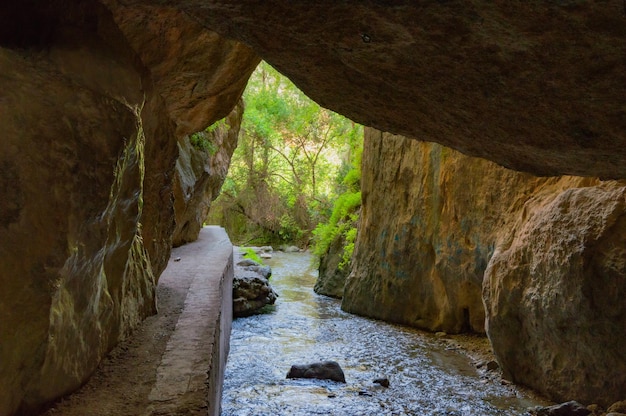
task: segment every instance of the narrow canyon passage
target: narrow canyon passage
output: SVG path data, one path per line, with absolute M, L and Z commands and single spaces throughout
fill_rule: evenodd
M 340 301 L 315 294 L 312 289 L 316 276 L 309 254 L 277 252 L 267 263 L 274 269 L 270 282 L 279 295 L 275 308 L 271 313 L 236 319 L 233 323 L 230 352 L 226 371 L 222 404 L 222 416 L 303 415 L 446 415 L 457 416 L 490 415 L 523 415 L 530 406 L 544 404 L 513 386 L 502 384 L 499 375 L 476 369 L 476 360 L 486 360 L 488 345 L 484 338 L 464 336 L 439 338 L 432 334 L 353 315 L 340 311 Z M 318 380 L 284 379 L 292 364 L 302 364 L 334 359 L 340 364 L 346 375 L 347 384 Z M 380 377 L 388 377 L 391 384 L 387 389 L 371 382 Z
M 88 416 L 189 415 L 206 415 L 211 404 L 207 402 L 207 389 L 215 386 L 212 380 L 207 380 L 207 374 L 215 348 L 213 344 L 216 329 L 215 320 L 220 314 L 219 292 L 224 269 L 232 270 L 232 247 L 224 230 L 218 227 L 205 227 L 201 231 L 197 241 L 174 249 L 167 268 L 160 278 L 158 288 L 159 314 L 148 318 L 132 336 L 118 345 L 104 361 L 88 382 L 78 391 L 57 403 L 44 413 L 45 416 Z

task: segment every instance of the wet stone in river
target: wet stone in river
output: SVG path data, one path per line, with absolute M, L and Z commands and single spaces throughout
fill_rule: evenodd
M 273 269 L 272 285 L 280 295 L 271 312 L 234 320 L 222 402 L 222 416 L 273 416 L 350 415 L 377 416 L 381 415 L 516 416 L 528 415 L 528 408 L 548 404 L 528 397 L 510 385 L 501 385 L 497 372 L 491 372 L 488 379 L 481 378 L 484 373 L 476 370 L 475 363 L 458 348 L 446 350 L 447 343 L 431 334 L 349 314 L 341 310 L 341 301 L 316 294 L 313 290 L 316 276 L 309 253 L 274 252 L 274 257 L 266 262 Z M 325 361 L 329 359 L 339 362 L 348 384 L 327 380 L 299 378 L 285 379 L 290 365 Z M 393 376 L 392 386 L 385 388 L 372 380 L 387 378 Z M 359 390 L 372 395 L 359 395 Z
M 300 365 L 293 365 L 287 375 L 287 378 L 301 378 L 324 379 L 344 383 L 346 382 L 344 372 L 336 361 L 325 361 L 323 362 Z

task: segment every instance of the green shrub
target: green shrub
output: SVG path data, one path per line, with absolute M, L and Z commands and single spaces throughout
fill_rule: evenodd
M 242 247 L 241 250 L 244 254 L 243 253 L 243 258 L 249 259 L 254 261 L 262 265 L 263 265 L 263 261 L 252 248 L 248 247 Z
M 344 250 L 342 256 L 342 260 L 338 266 L 341 271 L 346 267 L 349 266 L 355 246 L 355 242 L 357 233 L 357 228 L 353 226 L 345 233 L 344 237 L 345 243 Z
M 197 132 L 199 133 L 194 133 L 189 137 L 191 145 L 195 148 L 202 151 L 206 152 L 211 156 L 215 155 L 218 149 L 216 145 L 212 142 L 206 133 L 202 132 Z
M 294 243 L 300 243 L 300 240 L 302 240 L 305 234 L 305 230 L 301 229 L 298 225 L 295 219 L 291 215 L 283 214 L 280 219 L 280 228 L 278 232 L 280 237 L 281 241 L 285 242 Z
M 354 249 L 354 243 L 356 236 L 356 222 L 358 219 L 358 209 L 361 204 L 361 191 L 356 192 L 348 192 L 339 196 L 335 202 L 331 216 L 328 223 L 319 224 L 313 232 L 314 238 L 314 244 L 313 251 L 315 255 L 320 256 L 324 255 L 328 250 L 333 241 L 342 236 L 346 242 L 344 250 L 342 263 L 340 267 L 347 265 Z
M 343 184 L 349 189 L 359 189 L 361 174 L 360 168 L 353 168 L 347 172 L 342 181 Z
M 203 131 L 198 132 L 191 134 L 189 138 L 192 146 L 199 150 L 207 152 L 210 156 L 214 156 L 218 152 L 218 147 L 213 143 L 211 139 L 214 134 L 219 134 L 215 132 L 218 128 L 222 128 L 226 130 L 230 129 L 229 125 L 225 118 L 214 123 L 208 127 Z

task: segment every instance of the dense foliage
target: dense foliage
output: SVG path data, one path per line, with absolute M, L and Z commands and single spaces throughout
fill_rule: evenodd
M 243 254 L 242 258 L 252 260 L 261 265 L 265 264 L 264 263 L 260 256 L 256 253 L 254 249 L 249 247 L 244 247 L 242 248 Z
M 359 183 L 355 168 L 362 144 L 362 127 L 339 115 L 323 108 L 309 99 L 291 82 L 266 63 L 262 63 L 252 76 L 243 97 L 246 105 L 238 146 L 233 157 L 229 173 L 219 198 L 213 205 L 209 221 L 223 225 L 236 244 L 295 244 L 305 248 L 310 244 L 315 227 L 320 223 L 326 223 L 333 215 L 333 201 L 350 197 L 338 197 L 345 192 L 358 193 L 350 183 Z

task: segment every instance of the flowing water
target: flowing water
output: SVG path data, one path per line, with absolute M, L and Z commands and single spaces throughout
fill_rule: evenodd
M 452 416 L 495 415 L 526 415 L 526 408 L 539 404 L 510 387 L 481 376 L 468 356 L 455 349 L 446 349 L 446 343 L 430 334 L 345 313 L 340 308 L 340 301 L 315 294 L 312 289 L 317 273 L 311 266 L 311 256 L 307 254 L 277 252 L 268 263 L 274 272 L 270 282 L 280 296 L 273 311 L 262 315 L 236 319 L 233 323 L 230 351 L 226 370 L 222 406 L 222 416 L 303 415 L 448 415 Z M 305 379 L 285 379 L 291 364 L 305 364 L 325 360 L 336 360 L 344 370 L 347 383 Z M 388 389 L 373 383 L 373 379 L 387 376 L 391 382 Z

